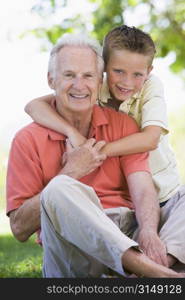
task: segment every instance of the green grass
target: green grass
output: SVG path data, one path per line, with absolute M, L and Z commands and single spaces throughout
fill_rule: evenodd
M 35 243 L 35 236 L 32 236 L 28 241 L 23 243 L 19 242 L 10 234 L 6 235 L 1 235 L 0 238 L 0 278 L 42 278 L 42 249 L 39 245 Z

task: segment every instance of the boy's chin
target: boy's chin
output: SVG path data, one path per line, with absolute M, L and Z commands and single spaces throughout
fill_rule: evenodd
M 129 100 L 133 95 L 133 93 L 129 93 L 128 95 L 121 95 L 119 94 L 114 96 L 117 96 L 113 98 L 120 102 L 123 102 Z
M 123 98 L 117 97 L 119 98 L 113 98 L 116 99 L 119 103 L 120 101 L 120 105 L 122 101 L 123 102 L 129 99 L 131 97 L 121 97 Z

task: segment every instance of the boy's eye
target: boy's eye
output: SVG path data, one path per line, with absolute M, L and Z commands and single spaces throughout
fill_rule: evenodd
M 144 75 L 140 73 L 135 73 L 135 77 L 142 77 Z

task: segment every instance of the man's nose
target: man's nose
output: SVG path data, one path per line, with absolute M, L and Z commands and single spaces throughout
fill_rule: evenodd
M 84 82 L 83 78 L 79 77 L 75 77 L 77 78 L 74 78 L 73 83 L 73 87 L 79 90 L 83 88 L 84 86 Z

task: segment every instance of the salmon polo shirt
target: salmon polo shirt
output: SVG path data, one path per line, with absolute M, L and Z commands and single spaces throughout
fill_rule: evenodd
M 62 156 L 65 151 L 65 136 L 35 123 L 31 123 L 19 131 L 16 135 L 12 143 L 9 158 L 7 177 L 7 214 L 12 210 L 16 209 L 28 199 L 41 192 L 51 179 L 57 175 L 62 167 Z M 78 180 L 83 183 L 93 187 L 104 208 L 124 206 L 133 208 L 128 189 L 126 178 L 129 174 L 140 171 L 145 171 L 149 172 L 148 161 L 148 153 L 135 154 L 116 157 L 108 157 L 103 164 L 91 173 Z M 109 108 L 102 108 L 96 105 L 93 107 L 92 123 L 89 138 L 94 137 L 97 141 L 104 140 L 108 142 L 119 139 L 134 133 L 138 132 L 138 127 L 135 121 L 127 115 L 113 110 Z

